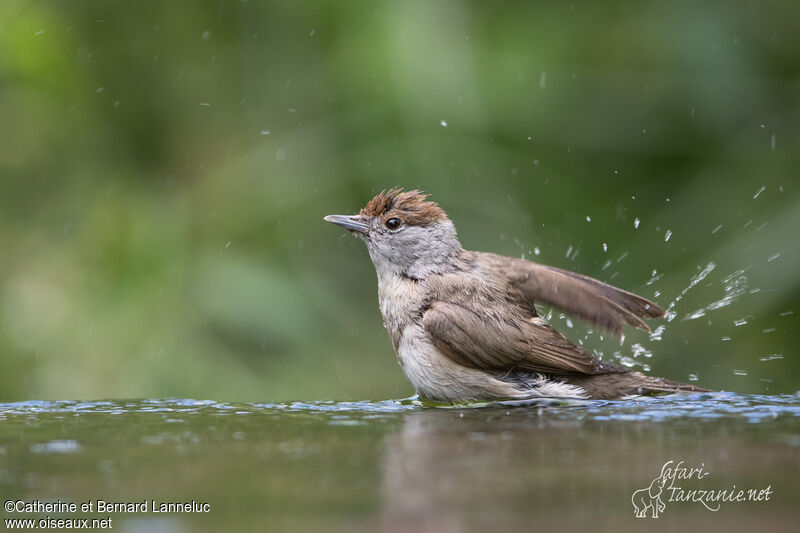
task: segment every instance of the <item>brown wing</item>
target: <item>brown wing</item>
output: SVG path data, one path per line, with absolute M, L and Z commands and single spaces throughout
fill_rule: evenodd
M 664 311 L 659 306 L 648 300 L 595 279 L 568 271 L 519 259 L 509 258 L 492 254 L 482 254 L 487 262 L 506 274 L 510 286 L 525 300 L 531 303 L 538 302 L 549 304 L 592 324 L 606 329 L 621 337 L 624 323 L 647 331 L 651 331 L 641 318 L 654 318 L 664 316 Z
M 498 316 L 450 303 L 436 302 L 423 314 L 423 328 L 439 350 L 459 364 L 473 368 L 509 371 L 516 369 L 557 374 L 571 373 L 588 374 L 601 374 L 626 371 L 626 369 L 603 363 L 562 336 L 541 318 L 533 317 L 528 320 L 503 316 Z

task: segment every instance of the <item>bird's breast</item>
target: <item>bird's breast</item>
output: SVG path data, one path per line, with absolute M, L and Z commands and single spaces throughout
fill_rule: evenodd
M 395 275 L 379 276 L 378 285 L 379 305 L 385 326 L 395 349 L 397 351 L 404 329 L 413 324 L 415 318 L 418 314 L 423 301 L 418 282 L 410 279 Z

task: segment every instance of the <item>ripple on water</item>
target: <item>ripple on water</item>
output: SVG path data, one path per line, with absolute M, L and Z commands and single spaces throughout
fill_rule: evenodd
M 208 415 L 233 416 L 260 414 L 279 416 L 298 414 L 326 416 L 333 425 L 358 425 L 364 420 L 412 411 L 451 409 L 459 410 L 505 408 L 524 409 L 537 408 L 536 413 L 541 416 L 556 416 L 562 419 L 588 420 L 643 421 L 657 422 L 690 419 L 742 418 L 754 423 L 782 417 L 800 417 L 800 394 L 789 394 L 772 396 L 716 392 L 689 395 L 679 394 L 656 397 L 642 397 L 619 401 L 594 401 L 553 399 L 448 405 L 423 402 L 416 399 L 350 402 L 318 401 L 282 403 L 230 403 L 207 400 L 181 399 L 159 399 L 108 401 L 32 401 L 0 404 L 0 420 L 22 417 L 36 417 L 56 414 L 124 416 L 134 414 L 158 414 L 169 420 L 179 420 L 196 413 Z

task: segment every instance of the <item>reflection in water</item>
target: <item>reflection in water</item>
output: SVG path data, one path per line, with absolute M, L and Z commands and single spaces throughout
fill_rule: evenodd
M 646 524 L 652 531 L 690 522 L 718 532 L 747 529 L 765 519 L 787 530 L 796 511 L 790 501 L 797 496 L 798 437 L 768 438 L 755 448 L 752 441 L 768 434 L 758 432 L 758 422 L 775 423 L 780 417 L 783 428 L 797 431 L 800 412 L 796 397 L 785 396 L 780 404 L 758 404 L 733 395 L 717 394 L 669 399 L 648 399 L 631 405 L 623 402 L 596 403 L 586 406 L 517 408 L 498 406 L 481 409 L 430 410 L 406 413 L 399 429 L 386 435 L 381 468 L 382 530 L 392 532 L 419 531 L 498 531 L 549 528 L 556 530 L 623 530 L 639 528 L 630 499 L 635 491 L 650 484 L 669 459 L 704 466 L 711 474 L 700 484 L 709 488 L 726 488 L 732 484 L 782 486 L 785 499 L 760 506 L 729 506 L 717 515 L 690 503 L 671 503 L 658 524 Z M 792 476 L 785 470 L 791 464 Z

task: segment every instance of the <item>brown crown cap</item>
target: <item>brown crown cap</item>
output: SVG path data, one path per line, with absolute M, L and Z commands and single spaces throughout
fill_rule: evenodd
M 430 224 L 447 219 L 447 215 L 435 202 L 426 200 L 428 195 L 418 190 L 414 190 L 403 192 L 401 188 L 396 187 L 383 191 L 374 197 L 359 213 L 363 216 L 371 216 L 386 219 L 396 217 L 411 225 L 423 225 Z

